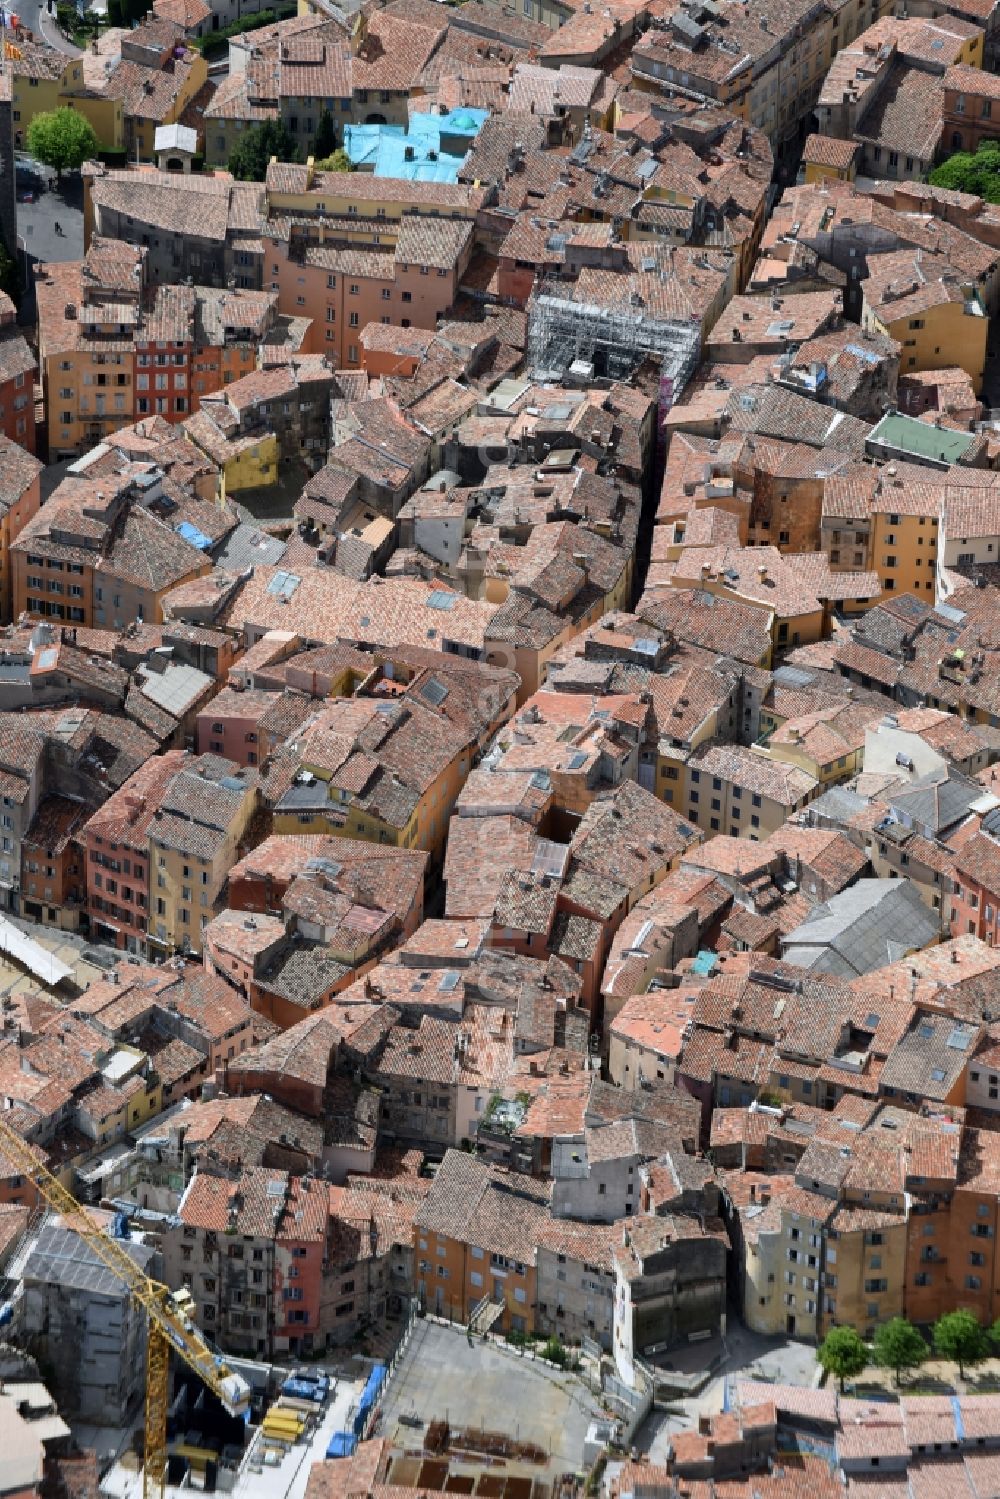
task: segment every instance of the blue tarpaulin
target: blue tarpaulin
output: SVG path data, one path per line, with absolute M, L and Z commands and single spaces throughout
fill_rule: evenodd
M 307 1381 L 300 1379 L 289 1379 L 284 1382 L 281 1393 L 292 1398 L 320 1403 L 325 1400 L 328 1390 L 328 1383 L 324 1381 Z
M 357 1436 L 352 1432 L 340 1431 L 333 1434 L 326 1450 L 326 1457 L 330 1459 L 352 1456 L 357 1447 Z
M 358 1409 L 354 1422 L 354 1430 L 358 1435 L 362 1432 L 370 1414 L 374 1410 L 386 1380 L 386 1365 L 376 1363 L 370 1375 L 360 1398 Z
M 190 522 L 182 520 L 176 528 L 177 533 L 192 545 L 203 551 L 210 549 L 213 544 L 211 538 L 208 537 Z

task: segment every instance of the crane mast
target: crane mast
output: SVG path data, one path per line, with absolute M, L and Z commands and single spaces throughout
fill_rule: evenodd
M 148 1321 L 143 1499 L 163 1499 L 167 1464 L 167 1422 L 169 1398 L 169 1362 L 171 1349 L 184 1360 L 231 1415 L 244 1417 L 249 1409 L 249 1386 L 210 1347 L 177 1305 L 169 1287 L 148 1277 L 117 1240 L 109 1235 L 48 1168 L 38 1160 L 34 1148 L 4 1122 L 0 1114 L 0 1149 L 15 1161 L 50 1208 L 62 1216 L 66 1224 L 125 1285 L 132 1300 L 142 1306 Z

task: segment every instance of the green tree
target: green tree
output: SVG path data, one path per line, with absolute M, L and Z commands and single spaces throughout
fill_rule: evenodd
M 39 113 L 30 123 L 27 134 L 27 145 L 29 153 L 44 164 L 55 169 L 60 182 L 64 171 L 77 169 L 88 159 L 96 157 L 100 147 L 95 133 L 89 122 L 72 108 L 63 107 L 54 111 Z
M 229 159 L 229 171 L 239 180 L 264 181 L 271 158 L 284 162 L 295 162 L 298 156 L 295 143 L 283 125 L 274 121 L 268 121 L 243 132 Z
M 948 189 L 977 195 L 992 203 L 1000 202 L 1000 141 L 984 141 L 975 153 L 957 152 L 930 173 L 928 180 L 932 185 Z
M 343 148 L 339 148 L 325 158 L 315 160 L 316 169 L 334 172 L 351 172 L 353 168 L 349 155 Z
M 336 131 L 332 115 L 328 109 L 323 109 L 320 115 L 313 141 L 312 153 L 316 159 L 331 157 L 336 148 Z
M 565 1347 L 557 1335 L 552 1335 L 545 1344 L 541 1351 L 544 1358 L 562 1367 L 566 1366 L 569 1356 Z
M 879 1365 L 893 1370 L 895 1382 L 899 1386 L 901 1372 L 905 1369 L 917 1368 L 929 1354 L 928 1345 L 912 1323 L 901 1317 L 897 1317 L 877 1327 L 873 1343 L 874 1360 Z
M 989 1354 L 989 1339 L 972 1312 L 966 1309 L 960 1309 L 942 1315 L 935 1324 L 933 1330 L 934 1350 L 941 1358 L 958 1364 L 960 1377 L 964 1379 L 966 1366 L 981 1363 Z
M 844 1390 L 845 1378 L 855 1378 L 862 1373 L 868 1362 L 868 1351 L 863 1341 L 854 1328 L 847 1326 L 835 1326 L 829 1331 L 817 1352 L 818 1361 L 825 1371 L 838 1377 L 841 1394 Z

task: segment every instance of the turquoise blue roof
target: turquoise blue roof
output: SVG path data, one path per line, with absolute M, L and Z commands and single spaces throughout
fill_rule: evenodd
M 399 126 L 370 124 L 344 126 L 344 148 L 354 167 L 373 171 L 376 176 L 400 179 L 455 183 L 468 147 L 487 117 L 486 110 L 463 109 L 442 115 L 417 113 L 410 119 L 408 131 Z M 445 145 L 455 148 L 446 151 Z
M 488 111 L 479 109 L 462 109 L 442 114 L 416 112 L 411 116 L 409 127 L 410 135 L 435 135 L 438 139 L 442 136 L 464 135 L 472 138 L 477 135 L 487 117 Z
M 717 954 L 707 950 L 700 950 L 692 962 L 692 972 L 705 977 L 710 974 L 719 961 Z

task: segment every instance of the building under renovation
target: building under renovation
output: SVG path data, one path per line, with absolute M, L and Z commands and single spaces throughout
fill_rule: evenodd
M 17 1302 L 18 1327 L 25 1346 L 51 1371 L 51 1379 L 61 1410 L 84 1421 L 102 1425 L 124 1425 L 140 1403 L 144 1392 L 147 1332 L 145 1311 L 131 1298 L 125 1286 L 78 1235 L 51 1218 L 45 1221 L 23 1256 L 22 1293 Z M 156 1275 L 158 1252 L 151 1246 L 123 1239 L 123 1246 L 145 1272 Z
M 646 359 L 660 366 L 660 385 L 669 405 L 679 395 L 696 368 L 700 350 L 699 326 L 679 319 L 664 318 L 639 305 L 611 307 L 576 299 L 574 284 L 548 280 L 530 300 L 527 351 L 530 370 L 536 380 L 553 382 L 602 380 L 627 381 Z

